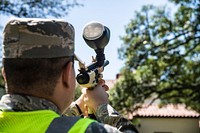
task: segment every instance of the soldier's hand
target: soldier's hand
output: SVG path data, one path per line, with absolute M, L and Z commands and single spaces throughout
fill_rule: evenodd
M 92 110 L 92 112 L 96 112 L 97 107 L 100 105 L 104 104 L 108 104 L 109 100 L 108 99 L 108 93 L 106 91 L 109 89 L 107 85 L 106 85 L 104 80 L 100 80 L 98 84 L 95 88 L 91 90 L 87 89 L 83 89 L 82 92 L 84 95 L 84 101 L 88 108 Z

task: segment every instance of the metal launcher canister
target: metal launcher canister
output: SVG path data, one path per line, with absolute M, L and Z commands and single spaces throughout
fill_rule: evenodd
M 79 73 L 76 78 L 77 82 L 82 86 L 87 88 L 90 89 L 97 85 L 98 81 L 102 78 L 102 73 L 104 69 L 104 67 L 108 65 L 109 63 L 109 61 L 105 59 L 104 49 L 107 44 L 108 44 L 110 37 L 110 30 L 105 26 L 98 22 L 93 21 L 85 25 L 83 32 L 83 38 L 88 46 L 95 50 L 96 56 L 96 58 L 93 58 L 92 62 L 90 65 L 86 66 L 85 65 L 76 55 L 75 58 L 79 63 Z

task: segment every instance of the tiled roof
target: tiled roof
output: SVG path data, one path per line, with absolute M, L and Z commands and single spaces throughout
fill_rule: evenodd
M 192 110 L 186 109 L 185 105 L 180 104 L 176 105 L 171 104 L 167 105 L 161 108 L 157 105 L 144 106 L 133 113 L 132 117 L 136 117 L 134 116 L 141 117 L 199 117 L 200 115 L 200 114 Z
M 136 116 L 141 117 L 196 117 L 194 118 L 200 117 L 200 114 L 196 112 L 193 110 L 186 109 L 185 105 L 181 104 L 175 104 L 177 105 L 169 104 L 167 105 L 162 107 L 161 109 L 158 105 L 159 104 L 154 104 L 149 106 L 145 105 L 141 108 L 136 111 L 135 110 L 133 114 L 128 114 L 129 119 L 131 119 Z M 116 80 L 105 80 L 106 84 L 108 85 L 110 89 L 113 87 L 116 82 Z

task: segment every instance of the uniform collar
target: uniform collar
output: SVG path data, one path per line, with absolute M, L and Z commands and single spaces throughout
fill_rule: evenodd
M 28 111 L 45 110 L 52 110 L 59 114 L 61 114 L 57 106 L 53 103 L 52 102 L 42 98 L 31 96 L 26 95 L 12 94 L 7 94 L 3 96 L 0 103 L 5 105 L 3 106 L 7 108 L 3 110 L 18 111 Z

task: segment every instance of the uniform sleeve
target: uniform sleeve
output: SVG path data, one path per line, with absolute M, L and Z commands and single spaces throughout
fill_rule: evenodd
M 95 122 L 91 124 L 90 124 L 86 130 L 85 132 L 88 133 L 123 133 L 121 132 L 128 133 L 138 133 L 132 130 L 128 130 L 122 131 L 122 132 L 118 130 L 118 129 L 107 124 L 99 123 Z
M 100 128 L 99 131 L 103 132 L 101 133 L 112 132 L 117 132 L 122 131 L 120 132 L 134 133 L 138 133 L 137 129 L 133 126 L 131 122 L 126 119 L 121 115 L 112 107 L 108 104 L 103 104 L 98 107 L 96 112 L 95 114 L 98 122 L 100 122 L 101 123 L 96 123 L 89 126 L 87 130 L 89 131 L 87 132 L 98 131 L 94 129 Z M 65 111 L 65 114 L 69 116 L 81 116 L 81 115 L 78 110 L 74 103 L 72 103 L 69 108 Z M 104 124 L 99 124 L 102 123 Z
M 69 116 L 81 116 L 82 115 L 77 108 L 75 102 L 72 102 L 70 106 L 65 110 L 63 114 Z
M 102 123 L 107 124 L 117 128 L 120 131 L 125 132 L 129 132 L 138 133 L 137 129 L 133 125 L 131 122 L 126 119 L 121 115 L 112 107 L 108 104 L 104 104 L 100 105 L 97 109 L 97 110 L 95 114 L 97 119 L 100 123 Z

